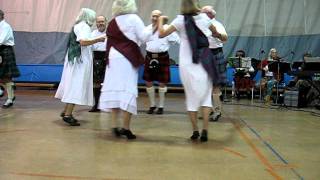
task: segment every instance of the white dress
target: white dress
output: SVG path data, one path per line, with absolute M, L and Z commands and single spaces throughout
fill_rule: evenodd
M 137 103 L 138 91 L 137 87 L 138 79 L 138 69 L 132 66 L 128 59 L 115 49 L 111 47 L 109 55 L 109 65 L 107 65 L 105 77 L 101 91 L 99 103 L 99 109 L 104 111 L 109 112 L 114 108 L 119 108 L 122 110 L 129 112 L 133 114 L 137 114 Z M 120 29 L 124 34 L 127 38 L 135 42 L 140 46 L 145 40 L 145 35 L 143 32 L 145 27 L 143 21 L 135 14 L 127 14 L 125 15 L 117 16 L 116 21 Z
M 61 99 L 62 102 L 67 103 L 79 105 L 83 105 L 92 106 L 94 105 L 93 94 L 93 70 L 92 55 L 92 51 L 91 46 L 81 46 L 81 57 L 82 63 L 76 61 L 73 63 L 68 62 L 68 52 L 65 58 L 64 66 L 61 81 L 55 96 L 56 98 Z M 80 22 L 74 26 L 74 32 L 77 37 L 77 41 L 90 39 L 91 35 L 91 27 L 84 22 Z
M 179 65 L 180 78 L 184 87 L 186 96 L 186 101 L 187 111 L 198 111 L 199 107 L 202 106 L 208 107 L 212 107 L 211 97 L 212 89 L 212 83 L 207 73 L 201 64 L 201 63 L 195 65 L 192 61 L 192 53 L 188 38 L 186 32 L 184 22 L 184 16 L 179 15 L 173 20 L 172 24 L 177 30 L 180 37 Z M 195 16 L 194 17 L 195 23 L 204 34 L 208 37 L 212 35 L 212 34 L 209 28 L 211 24 L 210 19 L 204 14 L 200 14 Z

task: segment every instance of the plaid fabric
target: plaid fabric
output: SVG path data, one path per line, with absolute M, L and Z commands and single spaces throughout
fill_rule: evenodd
M 93 54 L 93 81 L 95 84 L 99 84 L 103 83 L 105 74 L 106 67 L 105 52 L 103 51 L 94 51 Z
M 76 59 L 76 60 L 81 62 L 81 58 L 79 58 L 81 55 L 81 48 L 80 43 L 76 41 L 77 39 L 77 38 L 74 32 L 74 26 L 71 31 L 69 36 L 68 47 L 68 60 L 69 62 L 74 63 L 75 57 Z
M 158 57 L 159 58 L 154 58 L 150 57 L 150 55 L 146 54 L 146 59 L 144 67 L 144 71 L 143 78 L 144 80 L 149 82 L 156 81 L 163 83 L 169 83 L 170 81 L 170 59 L 168 53 L 167 53 L 163 55 Z M 151 69 L 149 66 L 152 59 L 157 59 L 159 62 L 159 68 L 155 69 Z
M 193 18 L 191 15 L 184 15 L 185 27 L 188 38 L 191 48 L 193 56 L 192 58 L 194 63 L 198 64 L 197 63 L 201 62 L 202 65 L 208 74 L 211 79 L 214 86 L 216 86 L 220 84 L 219 75 L 218 69 L 217 68 L 216 61 L 213 60 L 214 58 L 213 54 L 209 48 L 209 44 L 208 39 L 198 27 L 197 27 Z
M 213 58 L 215 62 L 216 60 L 216 63 L 215 64 L 218 70 L 219 74 L 219 85 L 223 86 L 227 84 L 227 61 L 224 56 L 223 51 L 220 51 L 216 53 L 213 53 Z M 212 51 L 214 51 L 213 49 Z
M 247 77 L 243 77 L 237 76 L 234 78 L 235 82 L 235 87 L 237 91 L 246 90 L 250 90 L 254 85 L 254 81 Z
M 12 46 L 6 46 L 2 45 L 1 47 L 0 45 L 0 55 L 2 58 L 2 62 L 0 65 L 0 79 L 7 78 L 12 78 L 19 77 L 20 75 L 20 73 L 17 67 L 16 62 L 14 50 Z

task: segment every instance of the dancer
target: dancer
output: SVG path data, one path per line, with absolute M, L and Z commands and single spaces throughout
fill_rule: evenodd
M 147 36 L 146 43 L 146 49 L 147 53 L 145 62 L 143 79 L 146 81 L 146 86 L 147 86 L 146 90 L 150 101 L 150 105 L 149 109 L 147 113 L 149 114 L 153 114 L 156 108 L 155 97 L 155 89 L 153 85 L 153 81 L 159 81 L 159 102 L 158 107 L 157 114 L 163 114 L 164 108 L 165 98 L 165 94 L 167 91 L 167 85 L 170 81 L 170 60 L 168 52 L 170 45 L 175 43 L 179 43 L 179 39 L 178 34 L 174 33 L 164 38 L 159 38 L 158 25 L 158 18 L 161 16 L 162 12 L 158 10 L 153 10 L 151 16 L 152 24 L 146 27 L 145 32 Z
M 101 88 L 101 83 L 103 82 L 105 73 L 106 65 L 105 55 L 106 47 L 106 41 L 104 42 L 100 42 L 92 45 L 93 55 L 93 92 L 95 103 L 91 110 L 88 112 L 99 112 L 98 105 L 100 96 Z M 96 19 L 96 23 L 97 29 L 92 32 L 92 37 L 97 38 L 95 37 L 100 37 L 106 34 L 106 27 L 107 21 L 106 17 L 102 16 L 98 16 Z
M 109 23 L 107 30 L 107 34 L 108 40 L 106 52 L 107 66 L 99 103 L 99 109 L 109 112 L 111 111 L 112 127 L 113 134 L 117 137 L 123 135 L 127 137 L 127 139 L 135 139 L 136 137 L 130 129 L 131 118 L 132 114 L 137 114 L 137 101 L 138 91 L 137 87 L 138 79 L 138 68 L 144 63 L 144 59 L 141 53 L 139 46 L 145 39 L 144 24 L 140 17 L 136 14 L 137 10 L 135 0 L 114 0 L 112 7 L 112 14 L 113 18 Z M 119 114 L 122 113 L 123 124 L 123 128 L 119 130 L 118 119 Z
M 216 12 L 213 8 L 212 6 L 205 6 L 202 8 L 202 12 L 207 14 L 207 16 L 211 19 L 211 23 L 215 26 L 217 31 L 214 35 L 209 37 L 209 42 L 210 46 L 209 46 L 213 54 L 214 58 L 214 60 L 218 66 L 218 68 L 220 76 L 220 81 L 217 86 L 214 86 L 212 95 L 213 99 L 213 113 L 210 114 L 210 121 L 218 121 L 222 114 L 222 103 L 220 97 L 222 93 L 220 88 L 226 85 L 227 81 L 227 62 L 224 56 L 223 51 L 223 43 L 226 43 L 228 37 L 225 28 L 222 23 L 217 20 L 216 19 Z
M 15 45 L 14 40 L 13 31 L 11 27 L 4 19 L 4 13 L 1 9 L 0 12 L 0 83 L 3 83 L 6 88 L 7 94 L 7 99 L 5 103 L 3 104 L 2 108 L 6 109 L 7 108 L 12 107 L 15 99 L 14 91 L 14 87 L 13 78 L 21 76 L 20 75 L 20 73 L 17 67 L 16 62 L 15 55 L 13 47 Z M 0 85 L 0 97 L 3 97 L 4 95 L 5 88 Z
M 72 126 L 78 126 L 81 124 L 72 115 L 75 105 L 80 105 L 93 106 L 94 102 L 93 97 L 93 67 L 92 52 L 91 45 L 96 43 L 105 41 L 105 37 L 99 37 L 95 39 L 91 39 L 91 27 L 94 23 L 96 17 L 96 13 L 92 10 L 87 8 L 82 8 L 71 31 L 68 45 L 68 49 L 64 65 L 61 81 L 57 91 L 55 97 L 59 99 L 64 103 L 66 103 L 65 107 L 61 115 L 62 119 L 67 123 Z
M 199 0 L 182 0 L 181 5 L 181 15 L 178 15 L 176 19 L 165 29 L 163 26 L 163 20 L 167 18 L 165 16 L 161 16 L 159 20 L 159 33 L 160 37 L 164 37 L 178 30 L 181 42 L 179 56 L 180 54 L 179 67 L 180 77 L 185 90 L 187 110 L 193 127 L 193 134 L 190 138 L 193 140 L 197 140 L 200 136 L 197 123 L 197 113 L 199 108 L 202 107 L 203 115 L 203 128 L 200 139 L 203 143 L 208 140 L 208 130 L 209 114 L 212 107 L 211 94 L 213 85 L 217 85 L 220 83 L 218 71 L 214 61 L 212 61 L 213 56 L 209 48 L 208 36 L 209 37 L 217 33 L 215 26 L 211 22 L 207 15 L 200 13 Z

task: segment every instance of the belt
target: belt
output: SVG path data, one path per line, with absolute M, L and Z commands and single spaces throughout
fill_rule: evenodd
M 220 48 L 211 49 L 212 53 L 215 55 L 222 52 L 223 54 L 223 48 L 222 47 L 218 47 Z
M 0 45 L 0 50 L 3 50 L 7 48 L 12 48 L 12 46 L 4 45 Z
M 106 53 L 105 51 L 93 51 L 94 59 L 98 60 L 102 59 L 105 59 Z
M 156 53 L 148 52 L 147 50 L 147 56 L 148 56 L 152 58 L 158 58 L 163 56 L 167 56 L 168 54 L 167 50 L 166 52 Z

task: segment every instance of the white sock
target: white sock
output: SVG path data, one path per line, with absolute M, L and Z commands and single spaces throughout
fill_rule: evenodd
M 159 87 L 159 107 L 162 108 L 164 107 L 165 98 L 165 94 L 167 91 L 167 87 L 162 87 L 164 88 Z
M 220 97 L 221 93 L 217 93 L 219 94 L 215 94 L 211 95 L 213 96 L 213 104 L 214 102 L 213 111 L 216 112 L 221 112 L 222 107 L 222 103 L 220 99 Z
M 12 82 L 8 82 L 10 83 L 6 83 L 6 87 L 8 98 L 8 99 L 13 100 L 14 96 L 14 92 L 13 87 L 14 83 Z
M 149 88 L 146 88 L 147 93 L 149 98 L 150 103 L 150 107 L 156 107 L 155 100 L 155 89 L 153 86 Z

